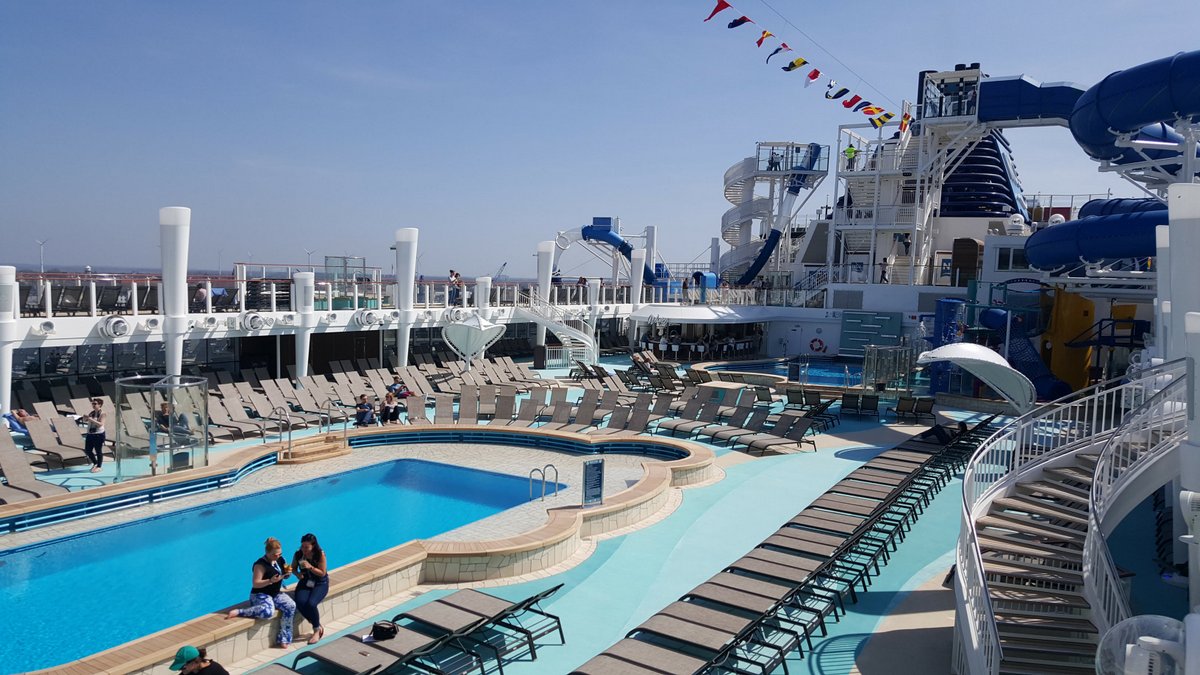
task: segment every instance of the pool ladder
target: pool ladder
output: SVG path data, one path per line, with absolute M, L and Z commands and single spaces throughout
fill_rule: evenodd
M 529 473 L 529 498 L 531 502 L 534 495 L 534 485 L 535 475 L 540 475 L 541 481 L 541 496 L 540 500 L 544 501 L 546 494 L 548 471 L 553 470 L 552 497 L 557 495 L 559 480 L 559 473 L 554 464 L 548 464 L 541 468 L 533 468 Z
M 284 406 L 278 406 L 271 411 L 270 421 L 277 423 L 279 431 L 279 438 L 281 443 L 283 442 L 285 429 L 286 431 L 286 451 L 281 451 L 282 456 L 292 458 L 292 418 L 289 411 Z M 275 417 L 276 413 L 279 413 L 279 417 Z

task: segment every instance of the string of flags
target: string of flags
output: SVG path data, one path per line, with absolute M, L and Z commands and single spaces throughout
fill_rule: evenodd
M 844 108 L 868 116 L 870 124 L 876 128 L 882 127 L 895 117 L 895 114 L 857 94 L 851 93 L 849 88 L 841 86 L 833 79 L 828 79 L 826 83 L 825 99 L 839 101 Z M 802 71 L 809 67 L 804 76 L 804 84 L 805 88 L 824 78 L 824 73 L 804 58 L 797 56 L 781 68 L 786 72 Z M 704 22 L 708 22 L 722 12 L 734 8 L 727 0 L 717 0 L 716 5 Z M 732 29 L 755 22 L 746 15 L 742 15 L 727 24 L 727 28 Z M 766 57 L 766 63 L 770 63 L 771 58 L 783 52 L 794 51 L 783 41 Z M 901 118 L 901 134 L 907 133 L 912 120 L 911 114 L 906 109 Z M 770 31 L 763 28 L 755 43 L 760 49 L 768 39 L 776 36 Z

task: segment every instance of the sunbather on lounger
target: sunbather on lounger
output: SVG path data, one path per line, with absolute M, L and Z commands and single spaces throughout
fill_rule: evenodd
M 958 425 L 955 433 L 951 433 L 946 427 L 940 424 L 936 424 L 918 436 L 922 439 L 935 438 L 941 444 L 946 445 L 952 442 L 955 437 L 959 436 L 968 431 L 968 427 L 965 422 L 960 421 Z
M 367 394 L 361 394 L 356 405 L 356 416 L 355 427 L 363 427 L 374 423 L 374 407 L 368 400 Z

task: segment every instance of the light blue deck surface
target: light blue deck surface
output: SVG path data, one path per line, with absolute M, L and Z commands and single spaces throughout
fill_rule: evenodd
M 650 527 L 599 543 L 594 554 L 579 566 L 548 579 L 488 589 L 490 593 L 515 601 L 560 582 L 566 586 L 544 606 L 548 611 L 561 616 L 569 644 L 557 647 L 549 637 L 542 639 L 538 661 L 505 663 L 506 674 L 565 674 L 623 637 L 632 628 L 755 546 L 834 483 L 882 449 L 851 447 L 836 451 L 763 458 L 729 467 L 726 478 L 715 485 L 683 491 L 683 503 L 669 518 Z M 943 489 L 883 572 L 840 622 L 830 624 L 830 636 L 815 643 L 815 654 L 788 662 L 793 671 L 836 675 L 848 672 L 857 649 L 891 607 L 902 599 L 904 592 L 947 570 L 958 531 L 961 485 L 957 480 Z M 449 591 L 434 591 L 375 618 L 388 620 L 396 613 L 441 597 Z M 371 622 L 365 622 L 346 633 L 363 634 Z M 290 665 L 294 653 L 283 660 Z

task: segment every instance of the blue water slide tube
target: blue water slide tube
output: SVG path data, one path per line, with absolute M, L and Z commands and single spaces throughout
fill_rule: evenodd
M 742 286 L 750 284 L 761 271 L 778 245 L 783 233 L 778 229 L 772 229 L 768 235 L 766 240 L 761 250 L 751 265 L 737 281 L 737 285 Z
M 982 122 L 999 123 L 1014 122 L 1022 126 L 1067 125 L 1077 101 L 1083 92 L 1082 88 L 1072 83 L 1041 83 L 1025 76 L 987 78 L 981 81 L 977 118 Z
M 768 234 L 767 238 L 755 259 L 750 266 L 737 281 L 737 285 L 746 285 L 750 284 L 766 264 L 777 247 L 782 236 L 781 230 L 775 228 Z M 787 187 L 778 217 L 782 217 L 790 212 L 795 199 L 801 190 L 810 187 L 813 183 L 813 176 L 805 173 L 797 173 L 792 175 Z M 820 159 L 822 146 L 817 143 L 810 143 L 806 166 L 799 167 L 811 172 L 817 166 Z
M 1079 97 L 1070 119 L 1070 129 L 1075 139 L 1087 154 L 1096 159 L 1122 163 L 1142 161 L 1142 157 L 1132 149 L 1116 147 L 1118 134 L 1136 134 L 1137 139 L 1179 142 L 1182 138 L 1165 124 L 1176 119 L 1200 120 L 1200 50 L 1161 59 L 1110 74 Z M 1166 207 L 1154 200 L 1096 200 L 1081 208 L 1080 219 L 1039 231 L 1026 241 L 1026 257 L 1035 268 L 1050 269 L 1085 261 L 1153 256 L 1155 252 L 1154 227 L 1168 224 Z M 1177 153 L 1172 150 L 1145 150 L 1147 156 L 1156 159 L 1168 158 Z M 1180 166 L 1164 167 L 1168 171 L 1178 171 Z
M 1018 319 L 1014 319 L 1014 325 L 1010 331 L 1008 325 L 1009 311 L 997 308 L 989 308 L 980 312 L 978 319 L 981 325 L 997 333 L 999 338 L 1004 339 L 1007 332 L 1011 333 L 1007 351 L 1010 365 L 1027 377 L 1034 384 L 1039 400 L 1054 400 L 1071 393 L 1071 387 L 1053 374 L 1042 360 L 1032 342 L 1027 338 L 1018 334 L 1023 331 L 1015 325 Z
M 1094 199 L 1087 202 L 1081 207 L 1077 217 L 1081 219 L 1089 217 L 1162 210 L 1167 208 L 1163 202 L 1157 199 L 1114 198 L 1116 199 Z
M 1162 208 L 1157 210 L 1087 217 L 1040 230 L 1027 239 L 1025 246 L 1027 260 L 1035 268 L 1049 270 L 1085 262 L 1155 256 L 1155 226 L 1168 224 L 1167 210 Z
M 604 219 L 593 219 L 593 225 L 583 227 L 580 232 L 582 237 L 585 241 L 594 241 L 610 245 L 629 261 L 630 261 L 633 248 L 630 244 L 614 231 L 611 225 L 596 222 Z M 648 261 L 643 271 L 643 283 L 650 285 L 655 284 L 655 276 L 650 265 L 652 261 Z
M 1200 117 L 1200 51 L 1192 51 L 1160 59 L 1111 74 L 1083 93 L 1076 104 L 1070 119 L 1070 129 L 1075 139 L 1090 157 L 1119 163 L 1142 161 L 1141 157 L 1132 149 L 1116 147 L 1116 135 L 1140 132 L 1137 137 L 1147 140 L 1178 142 L 1182 138 L 1164 124 L 1180 118 L 1196 122 Z M 1158 159 L 1171 156 L 1173 150 L 1150 150 L 1146 155 Z

